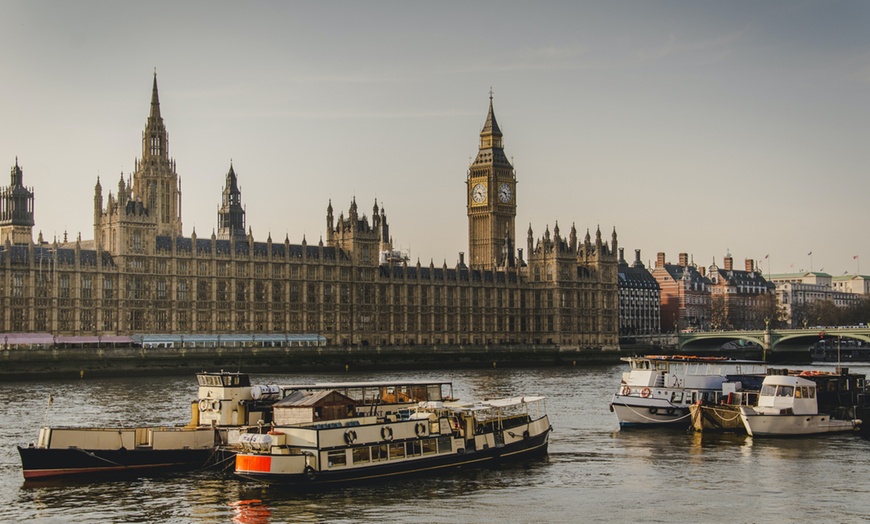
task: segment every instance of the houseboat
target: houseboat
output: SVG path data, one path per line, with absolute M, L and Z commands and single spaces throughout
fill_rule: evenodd
M 207 466 L 232 466 L 232 460 L 242 435 L 272 423 L 273 404 L 301 389 L 308 391 L 339 390 L 352 397 L 360 415 L 388 416 L 423 401 L 453 400 L 450 382 L 424 381 L 398 381 L 383 383 L 309 384 L 291 385 L 252 385 L 247 374 L 220 371 L 197 373 L 198 389 L 197 399 L 191 402 L 191 421 L 186 425 L 173 426 L 95 427 L 41 427 L 36 443 L 18 449 L 25 479 L 31 480 L 70 476 L 92 477 L 97 475 L 141 473 L 174 469 L 194 469 Z
M 612 399 L 609 409 L 616 414 L 620 427 L 690 426 L 690 406 L 701 400 L 717 403 L 724 397 L 733 392 L 737 382 L 766 375 L 767 366 L 764 362 L 733 359 L 722 357 L 667 356 L 640 356 L 621 358 L 630 365 L 630 370 L 624 373 L 619 387 Z M 723 389 L 725 383 L 731 384 Z
M 453 468 L 477 466 L 538 455 L 546 453 L 551 426 L 545 410 L 544 397 L 521 397 L 484 400 L 476 403 L 446 402 L 422 402 L 397 416 L 362 416 L 348 417 L 343 414 L 355 411 L 351 399 L 334 391 L 294 398 L 289 398 L 273 406 L 276 425 L 267 432 L 244 435 L 241 440 L 243 450 L 236 455 L 235 472 L 240 477 L 257 481 L 284 485 L 291 489 L 306 490 L 338 486 L 401 476 L 428 474 Z M 321 418 L 313 417 L 319 404 Z
M 748 434 L 752 436 L 790 436 L 852 431 L 858 429 L 861 423 L 860 419 L 854 418 L 854 408 L 844 408 L 831 412 L 819 411 L 819 401 L 820 393 L 817 389 L 817 382 L 810 377 L 833 375 L 834 380 L 838 380 L 839 374 L 814 372 L 803 372 L 798 375 L 787 374 L 768 375 L 764 380 L 757 407 L 744 406 L 740 408 L 740 416 Z

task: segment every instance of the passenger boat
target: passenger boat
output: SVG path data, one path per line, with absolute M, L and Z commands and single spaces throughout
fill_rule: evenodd
M 763 376 L 750 376 L 744 375 L 738 380 L 724 382 L 722 386 L 723 395 L 717 403 L 702 399 L 689 406 L 690 413 L 691 427 L 696 431 L 736 432 L 741 433 L 746 432 L 740 414 L 740 406 L 753 406 L 757 404 Z
M 630 364 L 630 370 L 624 373 L 618 390 L 613 396 L 610 406 L 611 411 L 615 413 L 621 427 L 681 426 L 688 427 L 690 423 L 690 406 L 701 400 L 717 403 L 735 390 L 730 388 L 742 380 L 763 376 L 768 368 L 764 362 L 732 359 L 724 357 L 673 356 L 648 356 L 626 357 L 621 359 Z
M 396 417 L 359 416 L 277 425 L 265 433 L 254 433 L 241 437 L 243 451 L 236 455 L 235 473 L 242 478 L 284 485 L 293 489 L 305 490 L 351 484 L 407 475 L 428 474 L 453 468 L 477 466 L 546 453 L 551 425 L 545 412 L 544 397 L 519 397 L 485 400 L 475 403 L 445 402 L 424 402 Z M 274 405 L 276 422 L 280 421 L 282 408 L 297 411 L 292 418 L 297 421 L 304 417 L 306 402 L 299 398 L 294 405 Z M 330 401 L 342 407 L 337 411 L 349 410 L 346 398 L 336 394 Z
M 308 391 L 339 390 L 352 397 L 361 414 L 387 416 L 422 401 L 452 399 L 452 386 L 449 382 L 417 381 L 398 381 L 383 383 L 365 383 L 277 385 L 252 385 L 247 374 L 220 371 L 197 373 L 198 389 L 197 399 L 191 402 L 191 421 L 186 426 L 84 427 L 44 427 L 40 429 L 37 441 L 25 447 L 18 446 L 24 478 L 30 480 L 70 476 L 92 476 L 110 474 L 126 474 L 175 469 L 192 469 L 208 466 L 231 466 L 240 436 L 254 429 L 270 425 L 274 403 L 300 389 Z
M 740 407 L 740 414 L 747 433 L 752 436 L 789 436 L 851 431 L 857 429 L 861 423 L 860 419 L 852 418 L 853 410 L 845 409 L 840 412 L 846 416 L 841 418 L 835 413 L 820 412 L 818 400 L 820 395 L 817 391 L 817 382 L 809 378 L 820 374 L 817 372 L 804 372 L 799 375 L 769 375 L 764 380 L 757 407 Z

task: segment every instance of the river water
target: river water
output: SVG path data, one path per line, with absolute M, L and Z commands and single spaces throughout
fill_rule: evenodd
M 554 430 L 547 458 L 490 469 L 460 471 L 429 478 L 395 481 L 316 494 L 301 495 L 207 471 L 97 482 L 24 483 L 15 445 L 34 441 L 40 425 L 176 424 L 189 421 L 189 400 L 196 397 L 195 377 L 66 380 L 6 383 L 0 413 L 0 522 L 104 523 L 109 522 L 245 523 L 324 522 L 480 523 L 489 522 L 866 522 L 870 509 L 866 488 L 870 473 L 870 441 L 853 434 L 803 438 L 766 440 L 734 435 L 694 434 L 680 430 L 620 430 L 607 404 L 626 366 L 617 366 L 375 373 L 252 375 L 256 384 L 316 381 L 361 381 L 401 378 L 453 380 L 455 394 L 468 401 L 487 395 L 545 395 Z M 851 366 L 852 372 L 870 372 L 870 366 Z

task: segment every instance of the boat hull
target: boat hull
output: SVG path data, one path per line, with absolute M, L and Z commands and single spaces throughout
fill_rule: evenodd
M 656 398 L 642 398 L 619 395 L 614 395 L 610 405 L 611 411 L 616 414 L 620 427 L 628 428 L 633 427 L 674 426 L 688 427 L 690 423 L 689 407 L 676 406 L 664 399 Z
M 844 420 L 832 419 L 827 415 L 823 414 L 815 415 L 791 415 L 783 414 L 775 415 L 748 413 L 744 411 L 740 414 L 747 433 L 752 436 L 795 436 L 854 431 L 861 423 L 857 420 Z
M 214 454 L 214 449 L 171 449 L 165 450 L 141 449 L 89 450 L 78 448 L 55 449 L 19 446 L 18 449 L 22 464 L 23 475 L 26 480 L 34 480 L 64 477 L 86 477 L 92 475 L 139 473 L 160 471 L 194 469 L 204 466 Z
M 237 455 L 236 475 L 243 478 L 299 490 L 314 490 L 380 481 L 393 478 L 429 475 L 458 468 L 481 467 L 546 455 L 550 428 L 537 435 L 499 447 L 427 457 L 409 461 L 386 462 L 363 467 L 327 470 L 315 470 L 307 467 L 305 472 L 280 474 L 240 469 L 240 464 L 244 463 L 242 454 Z

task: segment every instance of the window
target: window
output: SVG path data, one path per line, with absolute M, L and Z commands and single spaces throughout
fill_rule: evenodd
M 346 454 L 345 450 L 334 451 L 328 452 L 327 457 L 328 463 L 328 467 L 341 467 L 347 465 Z

